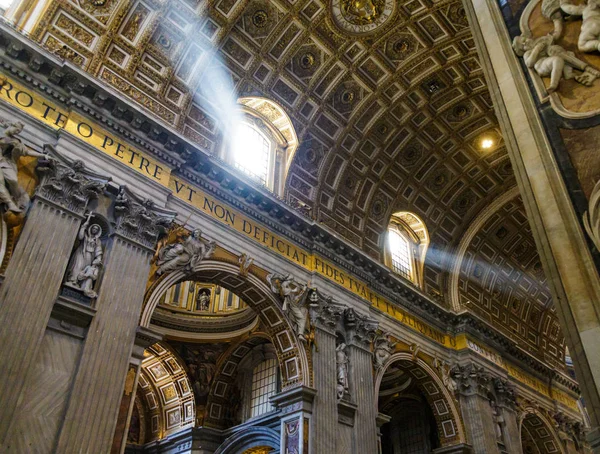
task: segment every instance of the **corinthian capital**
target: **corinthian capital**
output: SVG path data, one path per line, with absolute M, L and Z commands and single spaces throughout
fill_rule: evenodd
M 479 394 L 485 397 L 490 392 L 491 378 L 484 368 L 472 363 L 464 365 L 455 365 L 451 371 L 451 375 L 456 383 L 457 389 L 457 393 L 466 395 Z
M 316 289 L 309 289 L 308 301 L 310 311 L 311 323 L 335 333 L 335 330 L 344 313 L 346 306 L 335 302 L 331 296 L 324 296 L 321 292 Z
M 165 232 L 174 220 L 176 213 L 156 206 L 150 199 L 141 199 L 132 194 L 125 186 L 121 186 L 117 197 L 114 204 L 114 210 L 115 232 L 128 239 L 144 247 L 154 250 L 160 234 Z
M 516 409 L 517 403 L 517 395 L 514 387 L 505 379 L 497 377 L 493 379 L 493 384 L 498 403 L 498 404 L 502 405 L 511 409 Z
M 36 196 L 44 199 L 65 209 L 81 215 L 84 213 L 90 200 L 102 194 L 111 178 L 88 170 L 83 162 L 79 160 L 69 160 L 61 155 L 50 145 L 45 145 L 44 149 L 48 153 L 46 157 L 39 158 L 36 170 L 40 176 L 41 181 L 36 191 Z

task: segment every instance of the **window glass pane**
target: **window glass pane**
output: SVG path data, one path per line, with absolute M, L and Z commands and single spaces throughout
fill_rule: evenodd
M 251 397 L 251 417 L 259 416 L 274 409 L 269 401 L 269 397 L 276 393 L 277 371 L 277 364 L 276 359 L 269 359 L 256 366 L 253 371 L 253 375 Z
M 257 179 L 262 185 L 267 185 L 270 159 L 270 144 L 258 130 L 250 125 L 246 124 L 242 124 L 237 133 L 234 155 L 234 163 L 235 167 L 252 177 Z
M 394 229 L 388 229 L 388 241 L 392 263 L 392 267 L 394 271 L 410 280 L 412 277 L 412 265 L 410 253 L 410 248 L 408 240 Z

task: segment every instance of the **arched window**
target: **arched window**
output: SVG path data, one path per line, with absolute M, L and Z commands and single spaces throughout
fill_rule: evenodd
M 240 363 L 238 367 L 237 387 L 241 390 L 241 410 L 239 416 L 242 421 L 261 416 L 274 410 L 275 409 L 270 402 L 270 398 L 278 392 L 280 387 L 278 360 L 273 345 L 269 343 L 264 343 L 254 347 L 244 358 Z
M 278 195 L 283 195 L 287 172 L 298 144 L 298 140 L 293 126 L 289 118 L 282 108 L 275 103 L 267 99 L 258 97 L 245 97 L 238 100 L 241 114 L 234 131 L 234 136 L 231 140 L 224 142 L 224 146 L 232 148 L 223 151 L 223 158 L 243 173 Z
M 385 237 L 384 254 L 385 262 L 394 272 L 420 286 L 423 286 L 423 267 L 426 251 L 429 244 L 429 236 L 426 227 L 419 217 L 409 212 L 397 212 L 391 217 Z
M 277 359 L 267 359 L 254 367 L 252 378 L 252 391 L 250 405 L 250 417 L 255 417 L 266 413 L 274 409 L 268 399 L 277 392 Z
M 270 188 L 273 186 L 273 181 L 274 176 L 273 169 L 275 162 L 275 153 L 272 152 L 272 144 L 261 130 L 255 126 L 248 123 L 243 123 L 239 128 L 237 133 L 236 142 L 234 142 L 234 150 L 233 157 L 235 167 L 257 180 L 261 184 Z

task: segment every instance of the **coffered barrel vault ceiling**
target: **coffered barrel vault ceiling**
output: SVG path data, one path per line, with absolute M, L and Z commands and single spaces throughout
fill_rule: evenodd
M 201 95 L 207 74 L 218 68 L 230 79 L 239 97 L 262 97 L 276 101 L 290 118 L 300 143 L 289 170 L 285 195 L 288 202 L 300 201 L 311 208 L 313 217 L 374 257 L 379 259 L 385 228 L 392 212 L 413 211 L 425 221 L 431 238 L 425 270 L 425 291 L 444 304 L 450 304 L 446 289 L 457 246 L 467 228 L 485 206 L 516 185 L 461 1 L 395 0 L 233 0 L 199 1 L 52 0 L 31 35 L 49 50 L 79 66 L 127 96 L 212 155 L 221 143 L 218 120 L 212 104 Z M 483 152 L 478 144 L 483 136 L 494 139 L 494 147 Z M 533 245 L 527 223 L 519 227 Z M 545 288 L 543 278 L 532 282 Z

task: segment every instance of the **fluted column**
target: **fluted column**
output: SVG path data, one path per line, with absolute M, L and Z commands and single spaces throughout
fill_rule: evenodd
M 108 179 L 86 172 L 82 163 L 68 161 L 52 151 L 52 161 L 40 159 L 37 169 L 41 176 L 41 182 L 37 189 L 22 232 L 7 268 L 4 281 L 0 289 L 0 346 L 0 432 L 0 446 L 10 451 L 9 431 L 17 409 L 19 398 L 47 326 L 53 306 L 59 294 L 63 278 L 83 215 L 90 199 L 101 193 Z
M 474 454 L 499 454 L 497 434 L 491 406 L 488 397 L 491 385 L 491 380 L 488 374 L 480 367 L 474 364 L 469 364 L 462 366 L 456 366 L 453 370 L 453 375 L 458 385 L 459 401 L 466 431 Z
M 376 422 L 377 416 L 373 375 L 373 355 L 371 351 L 371 342 L 374 336 L 377 324 L 349 310 L 345 316 L 345 324 L 347 328 L 347 339 L 349 343 L 348 351 L 350 370 L 350 393 L 352 401 L 356 404 L 356 409 L 354 425 L 354 446 L 355 452 L 366 453 L 377 453 L 377 426 Z
M 313 351 L 314 386 L 318 390 L 313 403 L 313 442 L 311 448 L 311 454 L 336 453 L 336 434 L 338 423 L 336 385 L 337 387 L 336 354 L 336 328 L 337 322 L 341 315 L 342 311 L 328 305 L 321 308 L 315 319 L 316 328 L 315 333 L 317 350 Z
M 161 219 L 151 205 L 133 200 L 133 196 L 121 193 L 114 208 L 118 224 L 107 247 L 105 269 L 97 300 L 97 312 L 89 330 L 57 447 L 57 452 L 74 453 L 102 453 L 110 451 L 122 392 L 124 387 L 150 269 L 150 263 Z
M 497 401 L 497 406 L 503 421 L 503 438 L 507 453 L 523 454 L 518 417 L 516 409 L 516 395 L 512 386 L 505 379 L 494 378 L 494 388 Z

